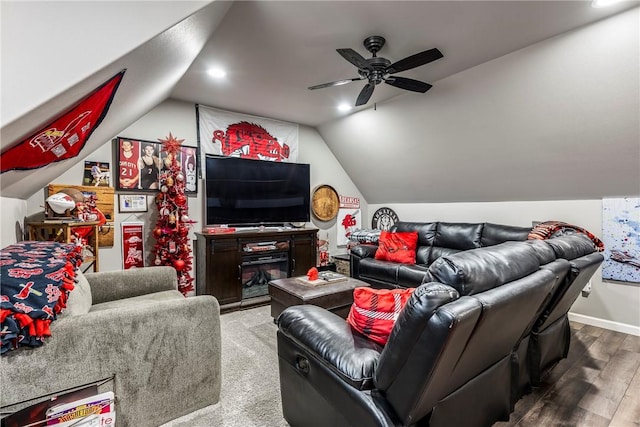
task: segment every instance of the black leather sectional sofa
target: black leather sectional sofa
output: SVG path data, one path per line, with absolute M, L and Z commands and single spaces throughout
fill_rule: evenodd
M 386 345 L 382 347 L 353 330 L 345 320 L 326 310 L 310 305 L 289 307 L 278 318 L 278 348 L 283 414 L 291 426 L 489 426 L 500 420 L 507 420 L 517 400 L 542 378 L 543 374 L 568 353 L 570 334 L 567 312 L 581 290 L 602 262 L 590 239 L 580 234 L 544 240 L 498 242 L 508 236 L 522 236 L 523 229 L 490 225 L 445 224 L 438 235 L 439 224 L 422 228 L 421 242 L 446 242 L 450 252 L 431 261 L 411 298 L 399 316 Z M 454 230 L 474 230 L 473 239 L 454 239 Z M 400 282 L 390 283 L 393 275 L 389 274 L 384 279 L 376 278 L 373 285 L 396 287 Z M 429 261 L 435 249 L 433 243 L 429 248 L 421 247 L 421 259 Z M 461 250 L 459 240 L 481 245 L 473 249 Z M 417 226 L 404 223 L 397 228 Z M 449 239 L 439 239 L 444 233 Z
M 375 288 L 398 288 L 415 287 L 421 284 L 430 264 L 443 255 L 448 255 L 467 250 L 494 245 L 508 241 L 525 241 L 532 228 L 486 223 L 410 222 L 397 222 L 390 231 L 395 232 L 418 232 L 418 238 L 416 256 L 416 264 L 402 264 L 380 260 L 374 258 L 378 246 L 373 244 L 364 244 L 356 246 L 351 250 L 350 264 L 352 277 L 365 281 Z

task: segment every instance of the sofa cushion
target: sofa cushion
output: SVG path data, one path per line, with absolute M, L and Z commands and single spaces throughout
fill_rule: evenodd
M 387 261 L 377 260 L 370 258 L 365 258 L 360 261 L 359 266 L 359 275 L 361 279 L 372 278 L 381 281 L 387 282 L 395 285 L 397 283 L 398 269 L 401 264 Z
M 566 235 L 559 237 L 543 240 L 551 247 L 558 258 L 563 258 L 568 260 L 572 260 L 581 256 L 590 254 L 596 251 L 596 247 L 590 238 L 583 234 L 575 233 L 577 234 Z
M 530 245 L 534 250 L 538 258 L 541 265 L 550 263 L 550 262 L 554 261 L 557 257 L 554 251 L 550 245 L 541 240 L 527 240 L 522 243 Z
M 135 307 L 146 304 L 161 301 L 176 299 L 182 299 L 186 298 L 177 290 L 170 290 L 168 291 L 164 291 L 132 297 L 96 304 L 91 307 L 90 311 L 93 312 L 112 309 L 118 310 L 127 307 Z
M 465 250 L 477 248 L 481 247 L 481 241 L 483 226 L 481 223 L 453 223 L 439 222 L 437 228 L 436 234 L 433 246 L 437 246 L 454 249 Z
M 415 288 L 403 289 L 376 289 L 368 287 L 359 287 L 354 289 L 353 296 L 354 301 L 347 318 L 347 322 L 357 331 L 368 338 L 381 345 L 385 345 L 392 330 L 395 322 L 407 301 L 409 299 Z
M 417 232 L 392 232 L 382 231 L 380 235 L 378 250 L 376 252 L 375 259 L 396 262 L 406 264 L 415 264 L 416 260 L 416 248 L 418 236 Z
M 424 278 L 428 271 L 428 266 L 424 264 L 415 264 L 411 265 L 403 265 L 399 266 L 397 274 L 397 285 L 404 287 L 415 287 L 419 286 Z
M 534 249 L 529 245 L 523 242 L 506 242 L 498 245 L 470 250 L 447 256 L 443 256 L 431 264 L 423 283 L 432 281 L 446 284 L 456 289 L 462 295 L 473 295 L 521 278 L 539 269 L 540 263 Z
M 432 247 L 430 246 L 418 246 L 416 250 L 416 264 L 424 264 L 428 265 L 431 261 L 430 262 Z
M 428 262 L 429 265 L 442 256 L 446 256 L 451 255 L 462 251 L 459 249 L 455 249 L 443 247 L 432 247 L 430 253 L 429 257 Z
M 90 311 L 92 304 L 92 299 L 91 288 L 86 278 L 82 272 L 79 269 L 75 278 L 76 282 L 73 290 L 69 294 L 66 305 L 66 308 L 62 311 L 61 316 L 73 316 L 85 314 Z
M 490 246 L 502 243 L 506 241 L 525 241 L 532 228 L 530 227 L 520 227 L 489 223 L 485 223 L 483 228 L 481 242 L 481 246 Z
M 434 243 L 436 230 L 438 223 L 434 222 L 423 223 L 421 222 L 398 222 L 392 227 L 391 231 L 396 232 L 418 232 L 418 241 L 417 246 L 432 246 Z

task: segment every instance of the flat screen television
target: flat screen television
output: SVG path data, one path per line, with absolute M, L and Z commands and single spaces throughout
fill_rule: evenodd
M 292 222 L 308 222 L 310 218 L 310 165 L 306 164 L 265 161 L 206 155 L 205 160 L 206 225 L 226 224 L 231 225 L 280 225 Z

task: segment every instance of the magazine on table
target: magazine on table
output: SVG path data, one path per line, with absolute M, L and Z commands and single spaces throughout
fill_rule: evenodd
M 115 410 L 114 393 L 110 391 L 50 408 L 46 413 L 47 421 L 46 426 L 67 427 L 111 427 L 115 426 Z

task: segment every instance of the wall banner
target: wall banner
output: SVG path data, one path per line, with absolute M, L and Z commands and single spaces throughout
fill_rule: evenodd
M 81 101 L 74 107 L 24 140 L 5 151 L 0 155 L 0 173 L 12 170 L 26 170 L 40 168 L 51 163 L 75 157 L 79 154 L 88 139 L 105 117 L 125 72 L 124 70 L 102 85 Z
M 352 208 L 340 208 L 338 213 L 336 225 L 337 235 L 337 240 L 336 242 L 337 246 L 346 246 L 349 242 L 351 233 L 362 228 L 361 216 L 361 212 L 359 208 L 356 209 Z
M 122 251 L 123 269 L 129 269 L 133 268 L 144 267 L 144 222 L 121 222 L 122 240 Z
M 298 155 L 298 125 L 264 118 L 240 114 L 198 105 L 197 109 L 199 142 L 203 153 L 242 158 L 282 162 L 296 162 Z

